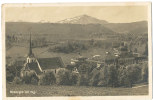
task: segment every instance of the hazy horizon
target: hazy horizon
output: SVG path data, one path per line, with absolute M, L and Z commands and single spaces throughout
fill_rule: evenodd
M 54 24 L 59 23 L 59 21 L 63 21 L 61 20 L 54 22 L 44 21 L 33 22 L 27 21 L 17 20 L 19 21 L 4 21 L 7 22 L 19 22 L 32 23 L 56 23 Z M 145 21 L 148 22 L 147 20 L 141 20 L 139 21 L 127 22 L 119 22 L 122 23 L 128 23 L 141 22 Z M 106 20 L 103 21 L 107 21 L 109 23 L 120 23 L 118 22 L 109 22 Z M 65 18 L 68 19 L 70 18 Z M 81 14 L 80 16 L 82 16 Z M 63 20 L 65 20 L 64 18 Z M 99 20 L 101 20 L 100 18 Z M 91 17 L 92 17 L 92 16 L 91 15 Z M 72 16 L 72 18 L 73 18 L 73 17 Z M 96 19 L 97 19 L 97 18 L 96 17 Z M 63 24 L 64 24 L 64 23 L 63 22 Z
M 65 6 L 53 6 L 49 7 L 9 7 L 5 8 L 5 21 L 8 22 L 32 22 L 36 23 L 38 22 L 51 23 L 55 23 L 62 20 L 66 19 L 71 18 L 82 15 L 87 15 L 95 18 L 100 20 L 104 20 L 110 23 L 128 23 L 140 21 L 147 21 L 148 17 L 147 15 L 148 9 L 147 11 L 147 6 Z

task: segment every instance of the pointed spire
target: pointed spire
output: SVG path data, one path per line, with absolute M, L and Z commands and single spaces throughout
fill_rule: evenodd
M 32 46 L 31 42 L 32 44 L 31 39 L 31 34 L 30 32 L 30 36 L 29 45 L 29 52 L 28 56 L 32 56 L 33 55 L 32 50 Z

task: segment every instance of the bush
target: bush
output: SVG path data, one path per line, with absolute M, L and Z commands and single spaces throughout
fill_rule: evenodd
M 30 81 L 30 83 L 34 85 L 38 85 L 38 77 L 36 75 L 32 75 L 34 76 L 31 76 Z
M 119 69 L 119 73 L 118 77 L 119 83 L 120 86 L 131 87 L 132 87 L 133 84 L 139 82 L 141 79 L 141 67 L 139 65 L 133 64 L 134 65 L 127 66 L 121 69 Z
M 126 79 L 129 79 L 130 83 L 132 84 L 137 82 L 141 80 L 141 67 L 138 65 L 135 64 L 128 66 L 126 72 L 127 70 L 127 74 L 128 78 Z
M 18 62 L 21 62 L 18 60 L 13 60 L 9 61 L 9 62 L 10 63 L 6 64 L 6 79 L 8 82 L 12 82 L 16 75 L 17 76 L 19 77 L 20 75 L 20 73 L 22 66 L 20 66 L 19 67 Z
M 8 82 L 12 82 L 16 75 L 15 64 L 15 62 L 12 62 L 8 65 L 6 65 L 6 79 Z
M 39 76 L 39 80 L 38 85 L 50 85 L 55 83 L 56 81 L 56 79 L 54 73 L 49 71 L 50 72 L 43 73 L 43 74 Z
M 91 68 L 93 71 L 93 69 L 92 65 L 85 63 L 81 64 L 78 68 L 78 69 L 80 76 L 78 80 L 78 83 L 76 84 L 81 85 L 89 85 L 89 79 L 90 75 L 88 74 L 91 72 Z
M 31 84 L 36 85 L 38 85 L 38 79 L 34 77 L 32 77 L 31 80 Z
M 80 76 L 78 80 L 77 85 L 86 86 L 90 85 L 89 84 L 89 80 L 86 75 L 80 75 Z
M 10 71 L 6 71 L 6 79 L 8 82 L 12 82 L 15 76 L 14 74 L 9 72 Z
M 45 74 L 43 74 L 39 76 L 38 86 L 39 85 L 46 85 Z
M 22 80 L 18 77 L 14 77 L 13 83 L 16 84 L 21 84 L 22 82 Z
M 79 80 L 80 75 L 77 73 L 72 72 L 70 76 L 70 84 L 73 85 L 77 85 L 77 84 Z
M 22 77 L 21 75 L 22 81 L 26 84 L 37 84 L 38 82 L 38 78 L 35 72 L 36 71 L 30 70 L 23 70 L 21 71 Z
M 59 85 L 71 85 L 70 78 L 70 74 L 71 74 L 69 70 L 64 69 L 60 69 L 57 71 L 56 78 L 56 83 Z

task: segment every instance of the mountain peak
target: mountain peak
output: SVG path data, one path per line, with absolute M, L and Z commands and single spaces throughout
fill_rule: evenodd
M 84 14 L 82 15 L 79 16 L 81 17 L 91 17 L 91 16 Z
M 98 19 L 85 14 L 71 18 L 69 18 L 56 22 L 58 23 L 62 23 L 75 24 L 105 24 L 108 22 L 104 20 L 100 20 Z

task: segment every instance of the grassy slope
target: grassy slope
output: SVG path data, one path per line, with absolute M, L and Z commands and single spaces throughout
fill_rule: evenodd
M 58 57 L 62 57 L 63 61 L 65 64 L 69 64 L 71 59 L 73 58 L 73 59 L 78 57 L 79 55 L 76 53 L 68 53 L 70 54 L 60 53 L 50 52 L 46 51 L 49 49 L 47 48 L 34 48 L 33 51 L 36 57 L 39 58 Z M 21 57 L 26 57 L 26 56 L 28 52 L 28 48 L 15 46 L 6 51 L 6 56 L 9 56 L 14 58 Z M 81 54 L 86 57 L 93 57 L 91 56 L 95 55 L 99 54 L 103 56 L 105 52 L 104 49 L 98 48 L 92 48 L 86 51 L 81 51 Z
M 146 86 L 138 88 L 112 88 L 100 87 L 96 87 L 80 86 L 44 86 L 28 85 L 19 85 L 7 84 L 7 96 L 11 97 L 14 96 L 18 96 L 22 97 L 27 96 L 33 97 L 50 96 L 111 96 L 115 95 L 113 96 L 120 95 L 147 95 L 148 93 L 148 86 Z M 11 95 L 10 90 L 13 91 L 35 91 L 35 94 L 31 93 L 13 94 L 12 93 Z

